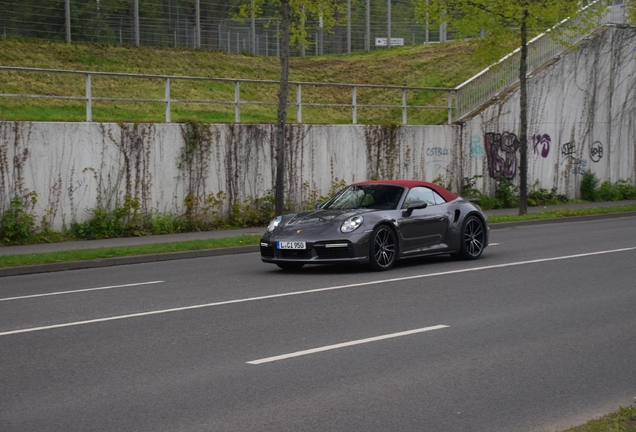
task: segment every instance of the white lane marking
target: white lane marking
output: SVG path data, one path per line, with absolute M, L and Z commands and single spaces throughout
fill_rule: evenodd
M 496 246 L 500 245 L 500 243 L 489 243 L 489 246 Z
M 84 289 L 64 291 L 59 292 L 47 293 L 15 297 L 5 298 L 0 298 L 0 302 L 3 301 L 8 301 L 24 299 L 43 297 L 49 296 L 69 294 L 102 290 L 139 286 L 162 283 L 165 281 L 151 281 L 149 282 L 133 283 L 129 284 L 117 285 Z
M 415 334 L 440 329 L 447 328 L 450 326 L 444 325 L 435 325 L 437 326 L 432 326 L 413 330 L 390 334 L 374 337 L 353 341 L 332 345 L 292 353 L 246 362 L 246 363 L 255 365 L 287 359 L 316 353 L 331 350 L 372 342 Z
M 455 274 L 501 268 L 546 262 L 586 257 L 614 253 L 624 252 L 636 250 L 636 247 L 618 249 L 541 259 L 517 262 L 443 272 L 389 279 L 330 287 L 286 293 L 240 299 L 203 304 L 130 314 L 53 325 L 0 332 L 0 336 L 61 328 L 96 323 L 140 317 L 205 308 L 219 306 L 278 298 L 344 289 L 388 283 Z

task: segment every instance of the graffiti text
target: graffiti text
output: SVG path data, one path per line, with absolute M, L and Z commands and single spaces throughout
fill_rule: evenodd
M 511 179 L 516 175 L 517 163 L 517 151 L 520 147 L 520 142 L 516 135 L 512 133 L 504 132 L 503 134 L 495 133 L 485 133 L 485 147 L 488 160 L 489 172 L 491 178 L 505 177 Z

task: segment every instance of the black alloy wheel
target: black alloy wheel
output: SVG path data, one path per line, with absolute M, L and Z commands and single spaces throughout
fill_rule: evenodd
M 284 270 L 294 271 L 295 270 L 300 270 L 304 265 L 304 263 L 288 262 L 281 262 L 275 264 L 280 268 Z
M 463 259 L 472 260 L 479 258 L 483 252 L 486 236 L 486 231 L 483 223 L 477 216 L 469 216 L 465 221 L 461 236 L 461 243 L 460 250 L 457 256 Z
M 390 269 L 395 263 L 397 255 L 397 245 L 396 236 L 393 230 L 387 226 L 381 225 L 374 230 L 371 238 L 369 264 L 373 270 L 380 271 L 384 271 Z

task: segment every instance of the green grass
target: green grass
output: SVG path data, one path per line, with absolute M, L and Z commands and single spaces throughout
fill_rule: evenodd
M 68 44 L 57 42 L 0 38 L 0 65 L 38 68 L 181 76 L 254 79 L 279 81 L 279 58 L 249 56 L 199 50 L 134 47 L 118 45 Z M 409 46 L 356 54 L 351 56 L 337 55 L 291 59 L 290 81 L 345 83 L 430 87 L 454 87 L 488 66 L 485 61 L 474 56 L 478 45 L 474 42 Z M 51 74 L 28 72 L 0 71 L 0 93 L 85 97 L 85 80 L 83 75 Z M 83 101 L 69 101 L 17 98 L 0 98 L 0 119 L 24 121 L 85 121 L 85 106 Z M 145 79 L 92 77 L 92 95 L 96 97 L 116 97 L 164 99 L 164 83 L 162 79 Z M 163 103 L 93 102 L 93 121 L 160 122 L 165 121 L 165 107 Z M 195 100 L 233 101 L 234 83 L 171 80 L 171 95 L 172 99 Z M 172 121 L 234 122 L 234 105 L 209 105 L 174 103 L 172 109 Z M 350 104 L 353 97 L 349 88 L 303 86 L 303 102 L 335 104 Z M 303 123 L 341 124 L 351 123 L 351 108 L 316 108 L 304 107 Z M 401 105 L 401 90 L 358 89 L 357 100 L 358 104 Z M 240 97 L 242 101 L 276 102 L 278 85 L 240 83 Z M 359 108 L 357 121 L 362 124 L 385 123 L 402 123 L 401 109 L 381 109 Z M 254 106 L 241 106 L 241 121 L 247 123 L 276 122 L 276 105 Z M 427 124 L 445 122 L 447 109 L 413 109 L 408 112 L 409 124 Z M 408 92 L 408 103 L 412 105 L 447 106 L 446 92 Z M 288 121 L 295 122 L 296 88 L 290 87 Z M 501 47 L 501 55 L 507 53 L 511 47 Z
M 618 411 L 609 414 L 598 419 L 594 419 L 583 425 L 571 428 L 562 432 L 636 432 L 636 406 L 628 406 L 626 407 L 620 407 Z
M 205 240 L 196 240 L 183 242 L 107 248 L 75 250 L 36 254 L 0 256 L 0 267 L 9 267 L 40 264 L 66 262 L 141 255 L 185 251 L 241 246 L 258 244 L 261 236 L 251 235 L 235 237 Z
M 493 224 L 507 222 L 511 222 L 537 220 L 580 216 L 604 214 L 627 212 L 632 212 L 636 211 L 636 205 L 618 205 L 614 207 L 598 207 L 586 209 L 570 210 L 558 210 L 527 214 L 522 216 L 516 215 L 500 215 L 490 216 L 488 219 L 488 223 Z

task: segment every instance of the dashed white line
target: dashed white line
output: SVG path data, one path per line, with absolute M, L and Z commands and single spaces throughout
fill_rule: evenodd
M 374 285 L 418 279 L 501 268 L 524 265 L 594 256 L 606 254 L 634 251 L 636 247 L 625 248 L 572 255 L 539 259 L 463 269 L 434 273 L 366 282 L 300 291 L 225 301 L 181 307 L 124 315 L 101 318 L 53 325 L 0 332 L 0 336 L 2 336 L 83 325 L 118 320 L 184 311 L 263 300 L 302 295 Z
M 70 294 L 103 290 L 107 290 L 112 289 L 147 285 L 154 284 L 162 283 L 165 281 L 152 281 L 148 282 L 144 282 L 127 284 L 108 286 L 92 288 L 75 290 L 64 291 L 38 294 L 23 296 L 4 298 L 0 298 L 0 302 L 3 301 L 9 301 L 42 297 L 59 295 Z
M 450 327 L 446 325 L 438 325 L 391 334 L 374 337 L 353 341 L 332 345 L 281 355 L 245 362 L 249 364 L 255 365 L 282 360 L 331 350 L 362 344 L 388 339 L 400 337 Z

